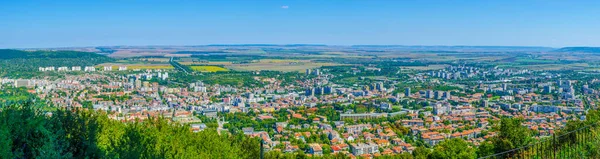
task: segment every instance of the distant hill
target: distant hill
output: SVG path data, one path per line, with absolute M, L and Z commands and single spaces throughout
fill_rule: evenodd
M 230 52 L 223 51 L 217 50 L 213 51 L 179 51 L 172 53 L 175 54 L 191 54 L 195 55 L 200 54 L 223 54 L 232 53 Z
M 99 53 L 111 54 L 117 51 L 117 50 L 106 47 L 97 47 L 95 48 L 101 52 Z
M 446 52 L 537 52 L 550 51 L 555 49 L 548 47 L 524 46 L 436 46 L 432 45 L 430 46 L 408 45 L 352 45 L 353 48 L 378 49 L 393 50 L 406 51 L 429 52 L 429 51 Z
M 294 47 L 313 46 L 326 46 L 328 45 L 320 44 L 213 44 L 205 46 L 211 46 L 228 47 Z
M 554 50 L 551 52 L 571 52 L 588 53 L 600 53 L 600 47 L 563 47 L 565 48 L 556 49 L 558 50 Z
M 67 51 L 26 51 L 18 50 L 0 49 L 0 77 L 17 78 L 30 78 L 38 76 L 45 77 L 51 74 L 51 72 L 45 72 L 49 74 L 39 72 L 39 67 L 61 67 L 84 66 L 94 66 L 100 64 L 114 61 L 114 59 L 95 53 L 89 52 Z

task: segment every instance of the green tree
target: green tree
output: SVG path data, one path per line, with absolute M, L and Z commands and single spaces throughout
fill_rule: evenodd
M 12 147 L 12 140 L 10 137 L 10 132 L 4 127 L 0 127 L 0 158 L 13 158 L 12 155 L 11 149 Z
M 477 153 L 478 157 L 483 157 L 491 155 L 495 153 L 495 148 L 492 142 L 487 141 L 483 141 L 479 146 L 477 150 Z
M 493 139 L 493 143 L 495 147 L 495 151 L 496 153 L 508 151 L 512 149 L 524 146 L 530 143 L 533 139 L 531 136 L 531 131 L 526 127 L 522 125 L 521 126 L 523 119 L 519 118 L 503 118 L 500 122 L 500 129 L 499 133 L 497 137 Z
M 0 158 L 7 158 L 260 158 L 259 138 L 250 138 L 241 134 L 236 135 L 218 134 L 215 129 L 209 129 L 196 133 L 191 132 L 189 126 L 176 124 L 162 118 L 152 118 L 142 121 L 124 123 L 120 121 L 108 119 L 106 114 L 85 110 L 57 110 L 48 115 L 39 109 L 32 107 L 30 103 L 19 105 L 4 106 L 0 112 Z
M 431 154 L 431 150 L 428 149 L 422 146 L 419 146 L 421 147 L 417 147 L 413 152 L 413 155 L 415 159 L 427 159 L 430 154 Z
M 0 133 L 5 133 L 9 132 L 6 138 L 9 143 L 3 143 L 2 147 L 12 145 L 11 150 L 13 154 L 1 155 L 4 156 L 11 156 L 15 158 L 62 158 L 71 156 L 69 152 L 63 149 L 67 144 L 58 142 L 57 135 L 53 134 L 52 131 L 45 126 L 47 122 L 42 113 L 31 108 L 31 103 L 27 103 L 22 106 L 11 105 L 13 106 L 4 107 L 0 113 L 0 127 L 5 129 Z
M 476 158 L 476 156 L 475 149 L 470 146 L 467 142 L 459 138 L 452 138 L 454 139 L 445 140 L 435 146 L 434 149 L 429 158 L 436 159 L 469 159 Z
M 325 145 L 322 146 L 323 154 L 327 155 L 332 153 L 332 150 L 330 146 L 325 144 Z

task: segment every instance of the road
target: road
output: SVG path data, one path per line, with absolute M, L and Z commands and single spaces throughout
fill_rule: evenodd
M 189 72 L 184 68 L 177 62 L 176 63 L 173 59 L 175 58 L 171 57 L 169 63 L 175 67 L 176 68 L 186 73 L 187 74 L 189 74 Z

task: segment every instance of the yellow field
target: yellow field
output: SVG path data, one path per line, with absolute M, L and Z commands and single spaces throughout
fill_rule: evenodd
M 202 72 L 211 72 L 226 71 L 230 71 L 227 69 L 222 67 L 216 66 L 190 66 L 191 69 L 195 71 Z
M 189 61 L 185 61 L 183 62 L 179 62 L 180 64 L 185 65 L 228 65 L 232 64 L 232 62 L 220 61 L 212 61 L 204 62 L 194 61 L 196 62 Z

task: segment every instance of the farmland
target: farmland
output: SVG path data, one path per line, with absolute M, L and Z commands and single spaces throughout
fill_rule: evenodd
M 308 69 L 318 68 L 322 66 L 334 66 L 339 65 L 341 64 L 314 62 L 316 63 L 311 62 L 307 62 L 279 63 L 266 63 L 261 62 L 261 63 L 238 64 L 231 64 L 226 67 L 234 70 L 245 71 L 251 71 L 270 70 L 287 72 L 298 71 L 302 71 Z
M 217 60 L 196 61 L 189 59 L 182 59 L 183 61 L 179 63 L 184 65 L 188 65 L 200 72 L 205 72 L 226 71 L 227 69 L 239 71 L 253 71 L 268 70 L 288 72 L 297 71 L 302 71 L 308 69 L 318 68 L 322 66 L 335 66 L 340 64 L 329 62 L 316 62 L 312 60 L 284 59 L 286 58 L 278 59 L 248 59 L 248 61 L 243 62 L 236 62 Z M 203 67 L 206 66 L 210 66 L 212 65 L 216 65 L 224 67 L 225 70 L 214 70 L 219 68 L 215 68 Z M 203 65 L 201 66 L 193 66 L 195 65 Z
M 116 70 L 121 66 L 126 66 L 128 70 L 138 70 L 136 69 L 143 70 L 159 70 L 157 69 L 169 70 L 174 69 L 173 66 L 169 65 L 159 64 L 118 64 L 110 63 L 106 63 L 98 66 L 97 67 L 98 69 L 102 69 L 102 67 L 107 66 L 112 66 L 113 71 L 114 70 Z
M 199 72 L 216 72 L 229 71 L 228 69 L 218 66 L 188 66 L 193 70 Z

